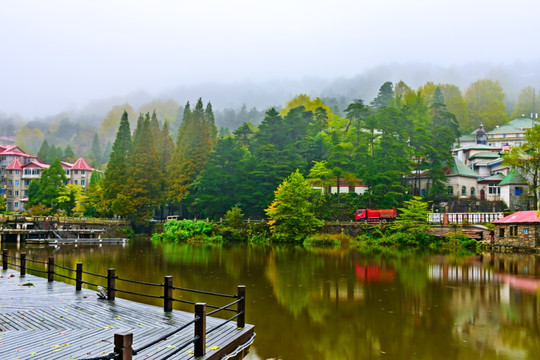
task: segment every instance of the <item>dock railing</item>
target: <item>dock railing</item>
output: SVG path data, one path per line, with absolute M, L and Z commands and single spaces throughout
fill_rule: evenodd
M 195 358 L 206 354 L 206 339 L 207 335 L 235 320 L 237 328 L 245 328 L 245 306 L 246 286 L 238 285 L 236 294 L 224 294 L 173 286 L 173 276 L 165 276 L 162 284 L 139 281 L 118 277 L 114 268 L 109 269 L 106 275 L 83 271 L 83 264 L 79 262 L 74 269 L 55 264 L 54 257 L 49 257 L 47 261 L 28 259 L 25 253 L 20 253 L 17 264 L 17 257 L 10 254 L 5 248 L 2 252 L 2 264 L 4 272 L 10 267 L 18 269 L 22 277 L 29 271 L 45 274 L 49 282 L 53 282 L 55 276 L 74 281 L 76 291 L 81 291 L 84 284 L 95 287 L 98 291 L 98 295 L 108 300 L 115 300 L 116 292 L 151 298 L 163 299 L 163 310 L 170 313 L 173 309 L 173 303 L 176 302 L 194 305 L 194 316 L 193 320 L 150 342 L 139 347 L 133 348 L 133 337 L 131 333 L 114 335 L 114 351 L 109 355 L 97 358 L 80 360 L 115 359 L 130 360 L 135 355 L 152 346 L 191 326 L 194 326 L 194 336 L 182 344 L 176 346 L 176 350 L 162 359 L 168 359 L 192 344 L 194 347 L 193 351 Z M 217 297 L 235 299 L 225 306 L 216 306 L 201 302 L 193 302 L 179 299 L 174 297 L 174 291 L 180 292 L 187 292 Z M 163 295 L 154 295 L 129 291 L 121 289 L 116 286 L 117 281 L 142 285 L 146 286 L 163 288 Z M 206 327 L 206 317 L 222 312 L 227 311 L 235 314 L 209 330 Z M 103 280 L 104 286 L 83 279 L 83 274 Z M 61 274 L 54 270 L 58 268 L 75 274 L 75 277 Z M 26 263 L 40 264 L 48 270 L 28 267 Z M 207 308 L 214 309 L 208 313 Z

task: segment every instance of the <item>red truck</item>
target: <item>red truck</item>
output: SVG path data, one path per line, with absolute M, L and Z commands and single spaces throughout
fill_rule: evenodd
M 378 210 L 368 209 L 358 209 L 356 212 L 355 221 L 366 222 L 390 222 L 395 220 L 397 214 L 395 209 L 382 209 Z

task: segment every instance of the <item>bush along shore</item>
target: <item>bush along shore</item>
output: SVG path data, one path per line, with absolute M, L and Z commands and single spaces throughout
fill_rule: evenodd
M 487 244 L 470 238 L 458 229 L 454 232 L 448 233 L 445 237 L 435 236 L 429 233 L 429 227 L 419 226 L 403 229 L 395 225 L 379 225 L 366 227 L 366 231 L 357 236 L 351 236 L 343 233 L 335 234 L 320 232 L 306 235 L 302 241 L 292 238 L 288 241 L 282 237 L 278 238 L 273 237 L 270 227 L 267 222 L 260 222 L 247 224 L 241 222 L 233 224 L 226 222 L 222 223 L 188 220 L 172 220 L 164 223 L 164 229 L 162 233 L 153 233 L 152 241 L 191 242 L 235 242 L 258 243 L 301 243 L 307 247 L 375 249 L 382 248 L 412 248 L 425 249 L 436 252 L 477 252 L 489 249 Z

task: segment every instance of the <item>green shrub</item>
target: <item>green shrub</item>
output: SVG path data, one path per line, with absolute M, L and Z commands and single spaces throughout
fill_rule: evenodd
M 164 224 L 164 230 L 162 234 L 154 233 L 152 236 L 152 240 L 184 241 L 189 239 L 194 240 L 208 240 L 213 233 L 213 224 L 202 221 L 184 220 L 170 220 Z
M 325 247 L 340 247 L 344 244 L 349 244 L 350 237 L 346 235 L 342 234 L 317 234 L 309 236 L 304 240 L 303 244 L 306 245 Z

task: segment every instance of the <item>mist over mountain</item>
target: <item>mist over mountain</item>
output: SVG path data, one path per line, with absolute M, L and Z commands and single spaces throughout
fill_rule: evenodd
M 25 112 L 24 105 L 39 102 L 39 99 L 25 99 L 21 102 L 20 111 L 5 113 L 0 107 L 0 121 L 7 125 L 18 128 L 28 123 L 48 123 L 60 114 L 73 120 L 97 126 L 113 106 L 129 103 L 135 110 L 155 99 L 172 99 L 182 105 L 188 101 L 193 102 L 200 98 L 211 103 L 216 111 L 227 109 L 240 109 L 244 104 L 249 108 L 255 107 L 261 111 L 271 107 L 282 108 L 293 96 L 304 93 L 312 97 L 320 97 L 324 99 L 340 99 L 340 104 L 345 104 L 355 99 L 363 99 L 367 104 L 374 98 L 381 85 L 387 81 L 397 82 L 404 81 L 409 87 L 416 89 L 427 82 L 455 84 L 464 92 L 469 84 L 479 79 L 487 78 L 499 81 L 506 94 L 505 102 L 510 113 L 520 91 L 525 86 L 540 87 L 540 61 L 505 64 L 473 63 L 457 66 L 445 67 L 427 63 L 389 63 L 368 69 L 350 77 L 327 78 L 320 76 L 297 78 L 283 78 L 270 81 L 252 82 L 243 81 L 233 82 L 208 82 L 195 85 L 181 85 L 153 92 L 142 89 L 99 99 L 89 99 L 85 105 L 78 107 L 71 105 L 60 106 L 62 99 L 56 99 L 56 110 L 50 113 L 38 113 L 27 116 L 17 115 Z

